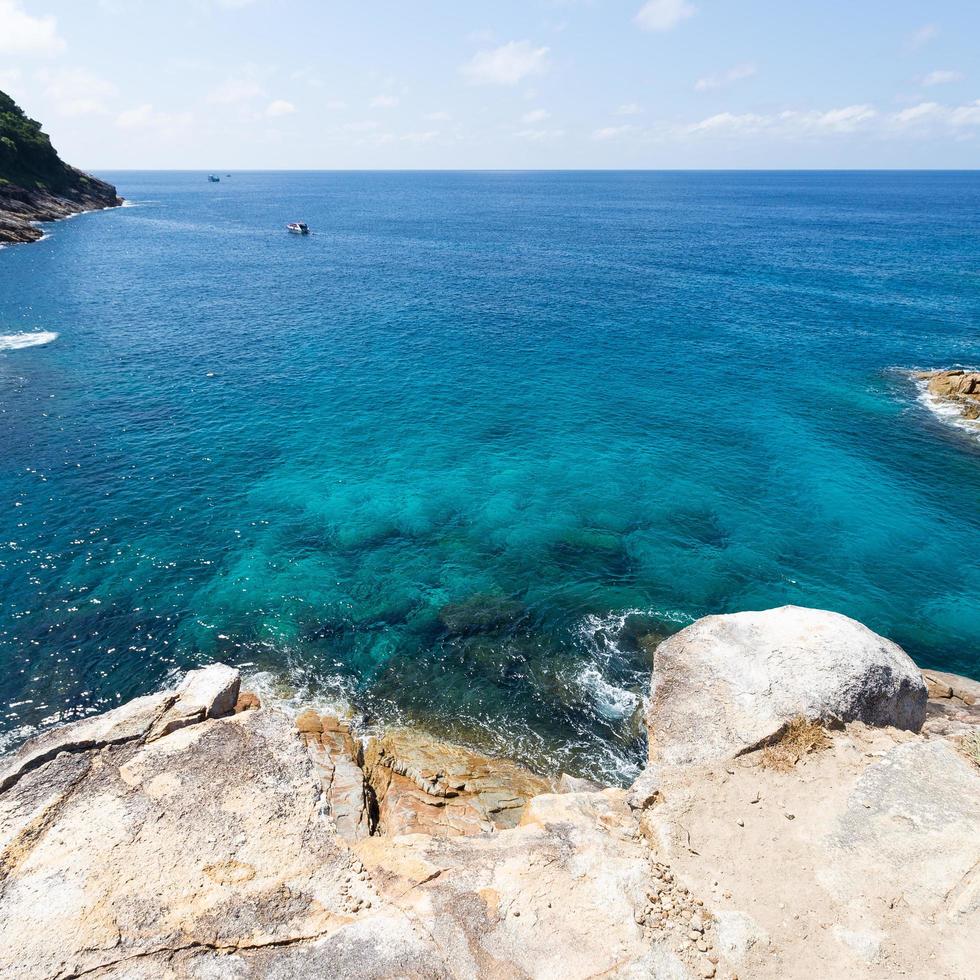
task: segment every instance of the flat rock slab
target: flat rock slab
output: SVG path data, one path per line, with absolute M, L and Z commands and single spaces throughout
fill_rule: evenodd
M 831 734 L 829 747 L 805 757 L 789 771 L 766 769 L 761 750 L 729 762 L 659 768 L 661 797 L 641 818 L 658 840 L 676 873 L 707 900 L 717 925 L 718 949 L 740 977 L 812 980 L 813 976 L 874 978 L 919 977 L 965 978 L 976 974 L 976 936 L 980 934 L 980 770 L 944 740 L 856 723 Z

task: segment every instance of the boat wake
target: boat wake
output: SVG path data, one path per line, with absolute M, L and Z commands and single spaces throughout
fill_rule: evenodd
M 10 351 L 50 344 L 58 338 L 59 333 L 50 331 L 39 331 L 37 332 L 25 332 L 0 336 L 0 351 Z

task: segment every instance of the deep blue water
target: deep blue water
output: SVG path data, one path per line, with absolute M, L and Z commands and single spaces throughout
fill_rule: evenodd
M 980 362 L 980 173 L 237 173 L 213 185 L 200 173 L 107 174 L 137 206 L 49 225 L 50 239 L 0 251 L 0 336 L 39 329 L 60 334 L 50 345 L 0 352 L 0 724 L 9 742 L 33 727 L 156 689 L 172 671 L 217 658 L 272 672 L 313 693 L 344 691 L 376 716 L 399 714 L 546 767 L 622 777 L 643 755 L 634 712 L 650 671 L 641 635 L 668 632 L 703 614 L 794 603 L 839 609 L 898 641 L 922 664 L 980 675 L 980 441 L 931 414 L 900 369 Z M 308 239 L 286 235 L 284 222 L 301 218 L 316 230 Z

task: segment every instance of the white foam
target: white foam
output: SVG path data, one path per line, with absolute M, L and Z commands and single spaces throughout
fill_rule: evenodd
M 616 685 L 607 680 L 596 665 L 590 664 L 581 669 L 576 677 L 576 683 L 583 692 L 588 695 L 588 699 L 595 711 L 608 721 L 618 721 L 632 716 L 641 702 L 640 696 L 634 692 Z
M 935 394 L 928 389 L 928 379 L 914 378 L 914 382 L 919 393 L 916 400 L 944 423 L 963 430 L 980 439 L 980 420 L 971 420 L 964 417 L 960 407 L 955 403 Z
M 38 331 L 4 335 L 0 335 L 0 351 L 16 350 L 49 344 L 57 340 L 59 333 L 51 331 Z
M 575 673 L 574 682 L 586 700 L 598 715 L 610 722 L 621 721 L 631 718 L 644 701 L 640 693 L 648 682 L 647 675 L 629 675 L 630 688 L 613 682 L 609 676 L 624 661 L 624 652 L 617 646 L 617 639 L 630 617 L 636 615 L 650 615 L 650 610 L 629 609 L 603 616 L 591 614 L 584 617 L 576 629 L 582 648 L 590 659 Z

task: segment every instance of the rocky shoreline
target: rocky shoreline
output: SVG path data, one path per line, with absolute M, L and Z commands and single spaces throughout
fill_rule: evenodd
M 44 236 L 37 223 L 58 220 L 83 212 L 119 206 L 123 203 L 113 186 L 70 166 L 61 160 L 39 122 L 28 117 L 9 95 L 0 90 L 0 245 L 33 242 Z
M 59 220 L 83 212 L 106 209 L 121 206 L 124 200 L 118 196 L 115 186 L 76 170 L 78 184 L 59 193 L 42 190 L 29 190 L 13 184 L 0 184 L 0 245 L 35 242 L 45 233 L 36 223 Z
M 954 409 L 962 421 L 980 425 L 980 371 L 961 369 L 946 369 L 931 371 L 912 371 L 912 378 L 922 384 L 928 396 L 938 404 Z
M 738 977 L 966 977 L 973 974 L 980 914 L 980 682 L 916 668 L 900 648 L 850 619 L 823 611 L 789 608 L 702 619 L 656 647 L 648 716 L 650 765 L 630 788 L 604 788 L 557 773 L 551 780 L 409 728 L 361 734 L 349 720 L 307 710 L 294 717 L 242 690 L 238 670 L 219 664 L 189 673 L 178 688 L 140 698 L 112 711 L 45 732 L 0 761 L 0 974 L 23 977 L 445 978 Z

